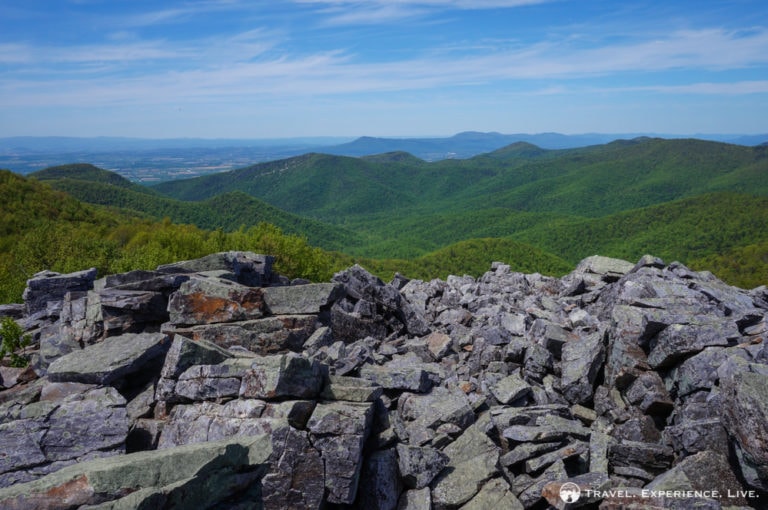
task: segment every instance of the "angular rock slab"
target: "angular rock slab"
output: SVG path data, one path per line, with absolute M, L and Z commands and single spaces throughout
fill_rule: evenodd
M 287 351 L 300 352 L 304 344 L 311 336 L 320 324 L 317 317 L 313 315 L 279 315 L 253 320 L 236 322 L 199 325 L 186 328 L 174 328 L 174 331 L 196 341 L 206 341 L 227 349 L 235 346 L 244 348 L 259 355 L 265 355 L 282 353 Z
M 268 436 L 253 438 L 243 438 L 185 446 L 164 450 L 137 453 L 89 461 L 69 466 L 35 481 L 0 489 L 0 507 L 10 510 L 63 510 L 115 500 L 118 508 L 141 508 L 148 504 L 153 508 L 167 504 L 172 508 L 209 507 L 225 499 L 233 489 L 241 489 L 236 482 L 240 472 L 265 468 L 272 449 Z M 144 488 L 135 495 L 125 496 L 138 488 Z M 124 496 L 128 501 L 119 502 Z
M 175 335 L 166 357 L 161 373 L 162 378 L 176 379 L 185 371 L 195 365 L 211 365 L 220 363 L 226 359 L 233 357 L 232 354 L 214 344 L 204 341 L 193 341 L 180 335 Z
M 525 397 L 531 394 L 532 390 L 531 386 L 521 378 L 517 372 L 500 380 L 491 386 L 490 390 L 494 397 L 502 404 L 509 404 Z
M 0 473 L 14 472 L 37 467 L 39 473 L 56 470 L 56 462 L 71 462 L 91 456 L 106 456 L 124 453 L 129 424 L 125 407 L 125 399 L 112 387 L 96 388 L 86 386 L 79 391 L 56 401 L 42 401 L 28 405 L 17 419 L 0 424 Z M 40 474 L 32 473 L 21 478 L 39 478 Z M 6 476 L 2 480 L 12 480 Z M 6 482 L 0 482 L 1 487 Z
M 178 291 L 172 295 L 168 305 L 170 320 L 172 324 L 185 326 L 242 321 L 261 318 L 264 314 L 263 292 L 261 288 L 248 287 L 225 279 L 195 275 L 181 285 Z
M 235 281 L 248 286 L 266 286 L 275 281 L 276 277 L 272 270 L 275 258 L 269 255 L 264 255 L 246 251 L 230 251 L 216 253 L 197 259 L 158 266 L 157 271 L 163 273 L 188 273 L 212 271 L 222 271 L 230 273 Z
M 495 478 L 485 483 L 476 495 L 469 502 L 462 506 L 460 510 L 523 510 L 524 506 L 510 490 L 509 484 L 502 478 Z
M 431 387 L 432 382 L 427 371 L 418 366 L 390 368 L 386 366 L 365 365 L 359 369 L 361 377 L 381 386 L 386 389 L 394 389 L 411 391 L 418 393 L 424 393 Z
M 449 463 L 449 457 L 441 451 L 430 447 L 420 447 L 398 444 L 396 448 L 398 459 L 399 472 L 405 484 L 410 488 L 418 490 L 428 486 L 432 481 L 443 469 Z
M 342 402 L 318 403 L 307 425 L 312 437 L 312 444 L 320 450 L 325 467 L 325 485 L 327 492 L 327 501 L 331 503 L 352 504 L 356 497 L 362 464 L 364 444 L 370 432 L 374 405 Z
M 102 342 L 71 353 L 56 360 L 48 367 L 48 378 L 54 382 L 79 382 L 89 384 L 107 385 L 143 369 L 154 362 L 162 361 L 171 344 L 169 337 L 161 333 L 146 333 L 134 334 L 130 333 L 115 337 L 111 337 Z
M 68 292 L 86 291 L 93 288 L 93 283 L 96 277 L 97 272 L 95 268 L 68 274 L 62 274 L 49 271 L 44 271 L 36 274 L 28 280 L 23 295 L 25 310 L 25 315 L 29 316 L 47 309 L 50 303 L 61 302 Z
M 306 358 L 294 353 L 289 353 L 284 355 L 258 357 L 252 359 L 250 369 L 245 372 L 240 390 L 240 396 L 248 398 L 274 399 L 290 397 L 295 398 L 312 398 L 318 395 L 322 389 L 323 381 L 319 364 L 315 361 Z
M 748 501 L 743 497 L 737 495 L 745 493 L 744 488 L 732 470 L 724 454 L 711 451 L 704 451 L 687 457 L 668 471 L 660 475 L 647 485 L 646 489 L 658 491 L 672 491 L 676 490 L 689 491 L 717 491 L 723 496 L 731 494 L 727 501 L 729 505 L 735 506 L 748 505 Z
M 271 433 L 272 431 L 288 425 L 289 403 L 274 406 L 258 400 L 233 400 L 223 404 L 205 402 L 186 405 L 178 405 L 174 407 L 160 437 L 158 448 L 163 449 L 189 444 L 199 443 L 239 436 L 258 436 Z
M 595 333 L 567 343 L 562 347 L 561 362 L 561 385 L 563 394 L 569 402 L 579 404 L 585 403 L 592 399 L 594 392 L 594 386 L 605 358 L 605 350 L 602 340 L 602 333 Z
M 737 365 L 742 369 L 721 379 L 721 387 L 725 403 L 722 408 L 722 419 L 726 429 L 735 441 L 743 476 L 751 486 L 768 491 L 768 366 L 750 364 L 742 360 L 736 360 Z
M 303 285 L 271 287 L 263 289 L 263 297 L 268 311 L 274 315 L 293 315 L 312 314 L 316 315 L 329 308 L 332 303 L 344 296 L 344 290 L 341 285 L 330 283 L 305 284 Z
M 269 473 L 263 478 L 263 488 L 264 510 L 319 510 L 323 502 L 325 470 L 319 453 L 311 444 L 307 433 L 287 427 L 275 431 L 272 435 L 272 445 L 273 451 Z
M 445 448 L 444 453 L 450 458 L 447 467 L 435 480 L 432 484 L 432 500 L 434 506 L 437 510 L 457 507 L 470 501 L 479 491 L 484 483 L 496 474 L 500 450 L 483 431 L 483 422 L 479 421 L 468 429 L 452 443 Z
M 368 510 L 396 510 L 401 490 L 401 486 L 398 474 L 398 462 L 395 450 L 392 448 L 376 451 L 366 458 L 361 474 L 356 507 Z

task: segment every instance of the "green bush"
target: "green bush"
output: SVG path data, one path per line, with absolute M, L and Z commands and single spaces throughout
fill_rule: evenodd
M 23 335 L 23 330 L 11 317 L 4 317 L 0 322 L 0 337 L 2 337 L 2 345 L 0 348 L 0 362 L 4 358 L 6 354 L 10 354 L 10 365 L 13 367 L 26 367 L 29 362 L 28 358 L 23 355 L 18 354 L 18 351 L 24 348 L 30 344 L 31 340 L 30 335 Z

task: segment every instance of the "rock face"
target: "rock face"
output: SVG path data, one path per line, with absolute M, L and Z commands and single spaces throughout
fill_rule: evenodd
M 728 286 L 713 276 L 647 256 L 636 263 L 591 256 L 562 279 L 516 273 L 500 262 L 479 278 L 464 276 L 426 282 L 398 277 L 388 285 L 357 265 L 337 274 L 332 282 L 293 285 L 272 271 L 272 257 L 246 252 L 225 252 L 194 260 L 97 279 L 93 270 L 66 275 L 44 272 L 30 279 L 23 306 L 0 306 L 0 314 L 14 317 L 34 339 L 33 366 L 25 370 L 0 367 L 0 509 L 254 508 L 275 509 L 417 509 L 670 508 L 767 508 L 768 497 L 768 289 L 746 291 Z M 579 502 L 567 502 L 560 497 L 566 487 L 580 490 Z

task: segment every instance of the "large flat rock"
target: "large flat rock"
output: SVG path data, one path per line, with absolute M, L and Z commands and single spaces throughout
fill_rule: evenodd
M 58 382 L 78 382 L 90 384 L 110 384 L 133 373 L 137 372 L 154 362 L 161 361 L 171 345 L 169 337 L 161 333 L 148 333 L 134 334 L 130 333 L 119 336 L 108 338 L 102 342 L 68 354 L 54 361 L 48 368 L 48 376 L 51 381 Z

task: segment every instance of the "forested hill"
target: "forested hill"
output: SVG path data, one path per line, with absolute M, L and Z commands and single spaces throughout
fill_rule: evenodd
M 34 179 L 8 178 L 7 194 L 14 195 L 13 186 L 45 199 L 26 198 L 39 205 L 29 218 L 39 217 L 43 211 L 88 211 L 85 219 L 74 222 L 42 219 L 25 228 L 13 209 L 3 210 L 13 228 L 4 240 L 7 253 L 0 262 L 4 274 L 28 274 L 30 260 L 52 259 L 55 267 L 69 267 L 69 262 L 101 253 L 104 268 L 116 268 L 125 262 L 146 268 L 160 258 L 184 258 L 212 248 L 256 249 L 243 243 L 291 252 L 316 247 L 335 252 L 317 252 L 315 267 L 289 270 L 295 275 L 322 274 L 355 260 L 380 273 L 385 279 L 403 268 L 412 277 L 428 279 L 473 272 L 499 259 L 527 271 L 558 274 L 593 253 L 635 261 L 648 252 L 698 268 L 720 270 L 729 283 L 749 288 L 768 283 L 768 146 L 748 147 L 707 141 L 639 138 L 576 149 L 547 150 L 523 141 L 470 159 L 427 162 L 402 151 L 359 158 L 312 153 L 194 179 L 169 182 L 145 189 L 107 171 L 83 164 L 51 168 L 33 174 Z M 69 197 L 114 209 L 89 208 Z M 39 181 L 66 193 L 58 195 Z M 283 254 L 284 263 L 300 259 Z M 58 242 L 66 249 L 51 249 Z M 86 240 L 76 246 L 72 239 Z
M 116 207 L 144 215 L 157 220 L 167 218 L 176 223 L 192 224 L 205 229 L 220 229 L 230 231 L 266 222 L 275 225 L 287 233 L 305 236 L 312 245 L 339 250 L 347 246 L 359 244 L 356 234 L 342 228 L 293 214 L 239 191 L 231 191 L 197 202 L 183 201 L 169 198 L 149 188 L 129 182 L 116 174 L 90 165 L 66 165 L 48 168 L 28 175 L 29 177 L 45 182 L 53 187 L 87 203 Z
M 198 178 L 162 183 L 154 189 L 178 199 L 199 200 L 230 191 L 239 190 L 295 213 L 329 221 L 351 220 L 388 211 L 399 214 L 473 210 L 491 207 L 502 207 L 518 210 L 596 217 L 715 191 L 729 191 L 768 196 L 768 147 L 749 147 L 697 140 L 671 140 L 642 138 L 577 149 L 546 150 L 519 143 L 490 153 L 464 160 L 447 160 L 429 163 L 412 158 L 387 160 L 311 154 Z

